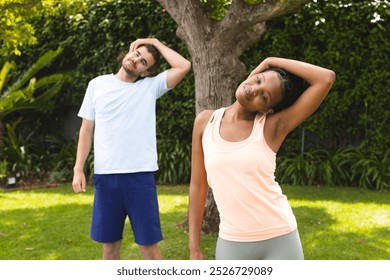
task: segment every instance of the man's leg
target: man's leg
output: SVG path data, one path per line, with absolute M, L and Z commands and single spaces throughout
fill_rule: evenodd
M 153 172 L 142 172 L 140 173 L 133 173 L 127 176 L 128 182 L 125 186 L 132 186 L 126 188 L 123 192 L 127 198 L 128 203 L 126 208 L 134 235 L 135 243 L 138 244 L 140 252 L 145 260 L 160 260 L 162 259 L 160 251 L 157 243 L 163 239 L 160 222 L 158 201 L 155 181 Z
M 103 257 L 102 255 L 103 260 L 120 260 L 120 251 L 122 240 L 120 240 L 113 243 L 103 243 Z
M 162 259 L 160 251 L 157 243 L 150 245 L 139 245 L 139 249 L 145 260 L 160 260 Z

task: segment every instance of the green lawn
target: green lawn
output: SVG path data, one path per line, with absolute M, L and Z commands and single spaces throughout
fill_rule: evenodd
M 284 186 L 284 192 L 288 197 L 297 218 L 306 259 L 327 260 L 353 260 L 358 259 L 369 260 L 390 259 L 390 192 L 378 192 L 361 189 L 343 188 Z M 67 260 L 71 259 L 82 260 L 101 259 L 101 245 L 89 239 L 89 229 L 92 210 L 93 188 L 89 188 L 85 194 L 74 194 L 69 184 L 55 188 L 24 190 L 0 190 L 0 259 L 5 260 Z M 180 225 L 186 219 L 188 196 L 188 186 L 158 186 L 161 217 L 165 240 L 161 242 L 160 246 L 164 259 L 188 259 L 188 234 Z M 140 255 L 132 237 L 131 230 L 127 221 L 123 242 L 122 259 L 141 259 Z M 206 258 L 213 259 L 216 236 L 203 236 L 201 241 Z

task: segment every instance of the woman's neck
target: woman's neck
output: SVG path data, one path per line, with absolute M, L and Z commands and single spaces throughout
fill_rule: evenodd
M 247 120 L 251 121 L 255 119 L 255 118 L 258 113 L 257 111 L 253 112 L 254 111 L 249 111 L 245 110 L 237 101 L 225 109 L 225 112 L 224 117 L 234 120 Z

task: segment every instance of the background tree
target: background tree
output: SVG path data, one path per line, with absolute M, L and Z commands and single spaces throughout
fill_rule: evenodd
M 1 45 L 0 52 L 1 56 L 6 57 L 14 55 L 21 56 L 21 49 L 27 45 L 32 45 L 37 43 L 37 38 L 35 35 L 35 29 L 29 20 L 35 17 L 38 17 L 43 14 L 47 16 L 54 15 L 61 11 L 66 10 L 70 15 L 77 11 L 81 11 L 86 8 L 84 0 L 64 0 L 60 1 L 54 0 L 21 0 L 17 1 L 13 0 L 0 0 L 0 24 L 2 27 L 0 30 L 0 41 Z

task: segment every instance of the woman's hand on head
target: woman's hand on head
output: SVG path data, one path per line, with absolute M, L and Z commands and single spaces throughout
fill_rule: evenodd
M 251 72 L 249 76 L 253 75 L 254 74 L 263 72 L 268 69 L 271 65 L 270 64 L 270 58 L 267 58 L 265 59 Z

